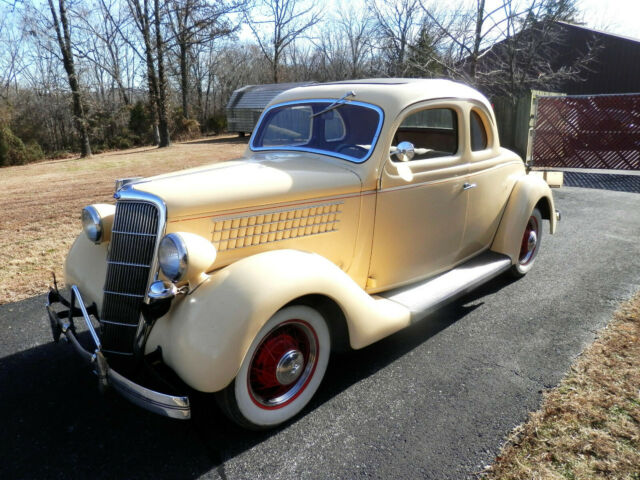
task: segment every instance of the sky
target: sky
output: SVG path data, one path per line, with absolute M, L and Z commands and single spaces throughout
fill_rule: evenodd
M 584 13 L 584 20 L 589 27 L 638 39 L 640 39 L 640 0 L 580 0 L 579 4 Z

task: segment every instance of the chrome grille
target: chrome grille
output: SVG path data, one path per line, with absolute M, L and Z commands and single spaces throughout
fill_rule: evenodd
M 107 263 L 107 269 L 102 308 L 100 317 L 103 349 L 108 352 L 129 355 L 133 353 L 134 342 L 143 302 L 148 284 L 158 233 L 158 210 L 153 204 L 134 201 L 121 200 L 117 202 Z

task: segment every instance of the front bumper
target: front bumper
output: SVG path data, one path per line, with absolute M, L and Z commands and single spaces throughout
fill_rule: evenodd
M 109 367 L 107 360 L 102 352 L 100 340 L 91 320 L 89 311 L 85 306 L 80 293 L 76 285 L 71 285 L 71 300 L 67 301 L 57 290 L 51 289 L 48 295 L 46 307 L 49 318 L 54 341 L 58 342 L 62 333 L 82 358 L 93 367 L 93 371 L 98 377 L 100 390 L 104 390 L 109 386 L 133 403 L 152 412 L 175 419 L 188 419 L 192 416 L 189 397 L 164 394 L 150 389 L 133 382 Z M 95 347 L 92 352 L 84 348 L 78 340 L 75 329 L 74 317 L 83 317 L 91 336 Z M 57 311 L 53 307 L 57 304 L 63 305 L 67 310 Z

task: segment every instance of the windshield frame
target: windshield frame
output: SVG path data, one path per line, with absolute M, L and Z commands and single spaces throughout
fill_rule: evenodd
M 362 158 L 357 158 L 331 151 L 300 146 L 278 146 L 256 147 L 254 144 L 257 132 L 261 129 L 263 121 L 266 116 L 272 109 L 290 105 L 306 104 L 313 103 L 326 103 L 330 104 L 336 101 L 336 99 L 326 98 L 315 98 L 311 99 L 304 99 L 279 103 L 272 105 L 265 110 L 260 117 L 253 131 L 249 144 L 250 150 L 258 152 L 265 151 L 290 151 L 314 153 L 342 159 L 357 164 L 363 163 L 369 159 L 374 151 L 381 133 L 384 120 L 384 111 L 376 105 L 368 103 L 351 100 L 340 105 L 356 105 L 373 110 L 378 113 L 378 124 L 374 135 L 371 142 L 371 147 L 366 155 Z M 337 107 L 339 111 L 340 106 Z

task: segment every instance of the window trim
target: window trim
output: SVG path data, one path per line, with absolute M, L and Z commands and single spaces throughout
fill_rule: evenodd
M 401 128 L 402 123 L 410 116 L 426 110 L 431 110 L 442 109 L 451 110 L 455 116 L 455 129 L 456 151 L 444 156 L 425 159 L 413 160 L 407 162 L 403 162 L 395 160 L 392 154 L 389 158 L 392 164 L 397 165 L 403 164 L 411 166 L 431 163 L 438 160 L 445 159 L 461 158 L 464 150 L 463 135 L 461 135 L 461 127 L 463 126 L 465 111 L 459 105 L 447 103 L 435 104 L 425 106 L 420 106 L 411 109 L 403 115 L 401 115 L 401 119 L 394 131 L 391 137 L 392 141 L 395 136 L 397 131 Z M 406 127 L 410 129 L 415 127 Z
M 287 146 L 259 147 L 254 145 L 255 138 L 266 116 L 272 109 L 290 105 L 314 103 L 333 103 L 337 99 L 323 98 L 305 99 L 285 102 L 272 105 L 263 112 L 254 129 L 249 143 L 249 147 L 251 151 L 259 152 L 264 151 L 289 151 L 314 153 L 342 159 L 357 164 L 363 163 L 371 157 L 377 145 L 384 121 L 384 111 L 378 106 L 368 103 L 357 101 L 348 101 L 347 103 L 371 109 L 378 113 L 378 124 L 374 135 L 371 142 L 371 147 L 366 156 L 360 159 L 335 152 L 319 149 L 305 147 Z
M 494 142 L 492 129 L 488 128 L 487 121 L 488 117 L 484 111 L 476 106 L 472 106 L 469 111 L 468 120 L 469 118 L 469 151 L 473 154 L 475 154 L 489 150 L 493 150 Z M 485 134 L 486 141 L 486 145 L 484 148 L 477 150 L 473 150 L 472 126 L 472 115 L 474 112 L 477 115 L 484 130 Z

